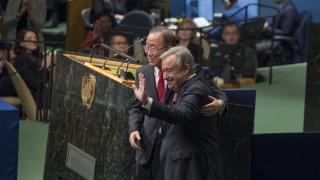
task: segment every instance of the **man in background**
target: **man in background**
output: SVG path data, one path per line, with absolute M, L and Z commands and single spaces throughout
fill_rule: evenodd
M 255 51 L 251 49 L 251 48 L 244 44 L 240 43 L 241 36 L 240 31 L 237 24 L 230 22 L 225 24 L 222 35 L 222 39 L 226 45 L 221 44 L 219 48 L 227 48 L 225 49 L 220 49 L 220 51 L 216 52 L 212 50 L 209 61 L 209 65 L 210 69 L 214 74 L 220 78 L 222 78 L 225 82 L 229 83 L 234 80 L 238 80 L 242 78 L 250 78 L 254 79 L 256 76 L 257 63 L 257 59 Z M 228 52 L 225 54 L 216 54 L 222 52 Z

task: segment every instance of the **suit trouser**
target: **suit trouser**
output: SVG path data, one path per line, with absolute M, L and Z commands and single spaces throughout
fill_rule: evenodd
M 144 165 L 137 163 L 138 173 L 138 180 L 163 180 L 163 175 L 160 164 L 160 153 L 161 145 L 162 141 L 156 141 L 155 143 L 151 157 L 150 162 Z

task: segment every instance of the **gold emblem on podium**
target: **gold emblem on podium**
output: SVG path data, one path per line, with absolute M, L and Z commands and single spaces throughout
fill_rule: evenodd
M 82 102 L 84 106 L 86 106 L 87 109 L 90 109 L 92 106 L 93 101 L 95 96 L 96 84 L 96 77 L 91 74 L 86 73 L 83 75 L 82 82 L 81 92 Z

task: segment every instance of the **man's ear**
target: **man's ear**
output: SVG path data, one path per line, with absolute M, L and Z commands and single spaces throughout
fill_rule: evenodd
M 183 74 L 186 75 L 191 74 L 191 70 L 192 70 L 190 66 L 191 65 L 186 65 L 185 69 L 186 69 L 185 73 Z

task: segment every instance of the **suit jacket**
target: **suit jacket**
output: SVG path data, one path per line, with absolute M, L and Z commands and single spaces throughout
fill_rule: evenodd
M 156 136 L 161 123 L 159 119 L 149 116 L 148 112 L 144 109 L 139 101 L 135 100 L 129 107 L 129 133 L 134 132 L 132 131 L 139 130 L 142 140 L 142 145 L 143 145 L 142 149 L 136 152 L 136 158 L 135 156 L 136 161 L 140 164 L 147 164 L 150 159 L 154 145 Z M 144 74 L 146 79 L 147 87 L 147 95 L 155 101 L 159 102 L 159 98 L 157 92 L 155 81 L 154 72 L 154 67 L 149 65 L 145 65 L 137 70 L 136 78 L 140 72 Z M 207 83 L 206 86 L 210 91 L 210 95 L 222 100 L 227 104 L 227 96 L 221 91 L 212 83 L 205 78 L 200 72 L 196 77 L 204 80 L 202 81 Z M 174 94 L 173 91 L 167 88 L 165 95 L 165 104 L 170 104 Z M 136 85 L 138 85 L 138 79 L 136 79 Z
M 40 35 L 39 40 L 42 40 L 43 38 L 41 34 L 41 30 L 46 20 L 46 12 L 47 14 L 46 1 L 44 0 L 32 0 L 32 10 L 31 15 L 28 19 L 28 28 L 32 28 L 36 30 Z M 6 10 L 3 19 L 4 25 L 5 23 L 8 29 L 7 39 L 16 39 L 17 27 L 16 15 L 19 10 L 22 0 L 9 0 L 7 4 Z
M 217 116 L 208 118 L 201 115 L 200 110 L 201 107 L 209 102 L 208 95 L 210 94 L 210 90 L 207 85 L 207 82 L 197 76 L 194 76 L 185 83 L 179 93 L 176 104 L 170 106 L 162 104 L 157 101 L 153 101 L 149 114 L 149 116 L 165 121 L 171 124 L 168 129 L 162 142 L 160 153 L 160 161 L 163 167 L 164 180 L 214 180 L 221 179 L 222 172 L 221 157 L 219 150 L 217 134 Z
M 157 118 L 151 117 L 146 112 L 142 107 L 139 101 L 135 100 L 129 107 L 129 134 L 133 131 L 138 130 L 140 133 L 142 140 L 142 145 L 143 145 L 142 149 L 136 152 L 136 161 L 141 164 L 146 164 L 149 162 L 152 151 L 157 133 L 161 123 Z M 147 85 L 147 95 L 152 98 L 156 101 L 159 101 L 159 99 L 155 82 L 154 71 L 154 67 L 149 65 L 145 65 L 137 70 L 137 77 L 140 72 L 144 74 L 146 81 Z M 165 98 L 165 103 L 169 102 L 173 94 L 171 90 L 166 89 Z M 136 80 L 136 85 L 138 85 L 138 77 Z
M 289 0 L 279 5 L 280 13 L 280 14 L 275 17 L 275 34 L 290 35 L 288 36 L 293 35 L 294 31 L 296 28 L 297 21 L 298 17 L 298 11 L 296 7 L 293 2 Z
M 13 59 L 14 65 L 14 66 L 19 73 L 22 78 L 30 90 L 34 98 L 37 99 L 36 97 L 37 93 L 38 86 L 41 84 L 41 77 L 42 79 L 41 73 L 40 66 L 41 68 L 40 62 L 41 64 L 40 60 L 33 56 L 29 55 L 25 53 L 22 53 L 18 55 Z

